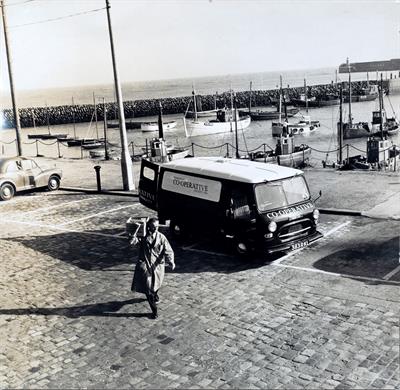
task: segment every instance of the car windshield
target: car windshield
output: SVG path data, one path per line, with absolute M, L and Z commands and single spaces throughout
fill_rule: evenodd
M 258 209 L 262 212 L 292 205 L 306 200 L 310 198 L 309 190 L 303 176 L 297 176 L 290 178 L 272 182 L 260 184 L 255 187 L 255 195 Z

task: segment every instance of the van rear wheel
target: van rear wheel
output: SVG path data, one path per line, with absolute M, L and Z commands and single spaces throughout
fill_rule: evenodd
M 249 244 L 248 241 L 240 237 L 234 239 L 234 252 L 242 258 L 248 258 L 252 252 L 252 249 Z

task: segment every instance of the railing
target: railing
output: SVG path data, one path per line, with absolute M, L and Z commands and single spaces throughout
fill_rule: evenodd
M 208 146 L 202 145 L 192 142 L 191 144 L 181 147 L 184 149 L 191 149 L 191 156 L 196 156 L 198 149 L 203 150 L 213 150 L 220 149 L 220 154 L 224 157 L 235 157 L 236 151 L 240 154 L 248 157 L 251 153 L 260 152 L 266 153 L 275 149 L 266 143 L 262 143 L 258 147 L 251 149 L 245 149 L 237 148 L 232 144 L 227 142 L 214 146 Z M 52 142 L 45 142 L 39 139 L 29 142 L 22 142 L 22 145 L 31 145 L 35 144 L 36 157 L 52 157 L 48 155 L 41 154 L 40 145 L 43 145 L 47 147 L 55 145 L 57 152 L 57 158 L 63 158 L 62 148 L 74 148 L 68 146 L 67 142 L 61 139 L 57 139 Z M 148 144 L 142 145 L 137 145 L 131 141 L 128 146 L 131 151 L 131 156 L 133 161 L 137 161 L 144 155 L 150 155 L 150 148 Z M 326 161 L 329 155 L 335 153 L 335 160 L 340 148 L 325 150 L 318 149 L 313 147 L 308 147 L 315 153 L 320 154 L 325 156 L 325 160 L 313 157 L 313 161 L 322 162 L 322 166 L 326 166 Z M 342 148 L 346 157 L 343 162 L 349 163 L 350 155 L 350 148 L 366 155 L 367 151 L 349 144 L 345 144 Z M 17 140 L 7 142 L 0 140 L 0 156 L 5 155 L 5 146 L 15 144 L 15 152 L 17 149 Z M 120 145 L 107 142 L 107 148 L 112 150 L 118 156 L 120 148 L 122 149 Z M 394 150 L 396 146 L 392 146 L 380 151 L 383 155 L 383 162 L 389 158 L 389 150 Z M 79 158 L 83 159 L 89 157 L 86 149 L 81 145 L 80 147 Z M 303 155 L 303 164 L 312 165 Z M 140 153 L 134 153 L 139 149 Z M 201 151 L 199 155 L 205 155 Z

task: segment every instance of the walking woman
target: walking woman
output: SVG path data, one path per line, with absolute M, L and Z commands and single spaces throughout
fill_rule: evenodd
M 165 262 L 174 270 L 175 266 L 174 259 L 174 252 L 166 237 L 158 231 L 159 223 L 158 218 L 150 218 L 146 225 L 146 235 L 140 238 L 135 235 L 131 238 L 130 243 L 134 245 L 140 244 L 139 249 L 139 258 L 135 269 L 132 286 L 131 290 L 136 292 L 145 294 L 149 303 L 152 313 L 152 318 L 155 319 L 158 317 L 158 305 L 159 299 L 158 292 L 163 282 L 165 271 Z

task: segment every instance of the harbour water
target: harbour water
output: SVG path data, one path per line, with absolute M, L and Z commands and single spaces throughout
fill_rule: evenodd
M 279 81 L 279 75 L 283 74 L 283 85 L 301 86 L 306 76 L 308 85 L 326 84 L 336 80 L 334 67 L 311 71 L 275 72 L 199 78 L 195 80 L 165 80 L 126 84 L 122 87 L 124 100 L 186 96 L 190 95 L 193 83 L 199 94 L 209 94 L 226 91 L 232 88 L 237 91 L 249 89 L 249 82 L 253 81 L 253 90 L 262 89 L 275 89 Z M 73 124 L 36 128 L 22 128 L 22 138 L 24 154 L 34 156 L 38 154 L 48 157 L 58 157 L 73 158 L 88 157 L 88 151 L 83 151 L 79 148 L 69 148 L 62 143 L 58 144 L 52 140 L 38 142 L 27 138 L 28 134 L 36 132 L 67 133 L 71 136 L 86 137 L 104 136 L 103 123 L 77 123 L 74 128 Z M 336 125 L 339 119 L 339 105 L 309 109 L 310 119 L 320 121 L 321 126 L 309 134 L 296 136 L 296 144 L 307 144 L 313 148 L 311 162 L 312 166 L 322 166 L 321 160 L 336 161 L 337 140 Z M 96 97 L 105 96 L 106 100 L 113 101 L 113 87 L 109 86 L 87 87 L 24 92 L 20 100 L 20 107 L 44 106 L 44 102 L 51 106 L 71 103 L 72 95 L 76 104 L 92 104 L 94 92 Z M 178 126 L 165 132 L 167 142 L 180 146 L 190 146 L 194 143 L 195 155 L 225 155 L 227 151 L 227 144 L 235 145 L 235 132 L 208 136 L 186 138 L 182 119 L 183 114 L 165 115 L 163 121 L 176 120 Z M 276 141 L 271 134 L 272 121 L 253 121 L 247 129 L 239 132 L 239 148 L 242 155 L 265 144 L 267 149 L 275 147 Z M 352 103 L 352 114 L 355 122 L 363 121 L 371 122 L 373 111 L 379 109 L 377 100 L 373 101 Z M 128 130 L 128 142 L 134 153 L 139 154 L 149 138 L 158 136 L 158 132 L 144 133 L 139 130 Z M 0 131 L 0 154 L 15 155 L 15 130 Z M 343 157 L 366 153 L 366 138 L 344 140 L 350 146 L 343 148 Z M 400 113 L 400 94 L 383 98 L 388 117 Z M 120 143 L 119 130 L 110 128 L 106 133 L 112 148 L 118 152 Z M 297 122 L 306 112 L 303 108 L 298 115 L 290 119 L 291 124 Z M 352 80 L 364 80 L 367 75 L 355 74 Z M 348 107 L 345 103 L 343 111 L 344 121 L 348 116 Z M 390 138 L 395 145 L 399 145 L 399 135 Z M 337 81 L 345 81 L 348 76 L 341 74 Z M 156 120 L 156 117 L 144 117 L 141 121 Z M 370 80 L 375 79 L 375 75 L 370 75 Z M 230 147 L 231 156 L 233 151 Z

